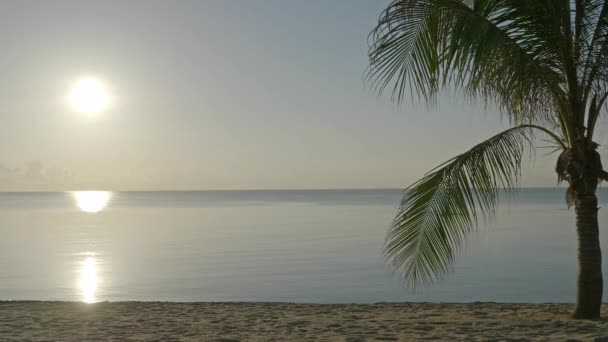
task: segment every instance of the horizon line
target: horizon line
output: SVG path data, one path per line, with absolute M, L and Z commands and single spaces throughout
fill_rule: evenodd
M 380 191 L 384 190 L 395 191 L 403 191 L 407 189 L 394 187 L 389 188 L 383 187 L 375 188 L 371 187 L 365 188 L 280 188 L 238 189 L 166 189 L 144 190 L 119 190 L 97 189 L 61 190 L 12 190 L 8 191 L 0 190 L 0 193 L 65 193 L 87 191 L 127 192 L 247 192 L 264 191 L 268 192 L 275 191 L 277 192 L 282 191 L 357 191 L 370 190 Z M 514 190 L 523 189 L 555 189 L 566 188 L 565 186 L 559 185 L 554 186 L 526 186 L 513 188 Z

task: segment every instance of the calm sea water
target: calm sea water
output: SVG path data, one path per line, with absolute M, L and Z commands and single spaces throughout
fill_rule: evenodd
M 86 302 L 132 300 L 188 301 L 278 301 L 326 303 L 400 301 L 447 301 L 572 302 L 575 296 L 576 242 L 573 211 L 565 208 L 563 189 L 523 189 L 511 200 L 503 202 L 496 219 L 484 225 L 469 239 L 452 273 L 446 279 L 429 289 L 413 293 L 404 288 L 383 261 L 382 252 L 384 237 L 402 193 L 397 190 L 240 191 L 213 192 L 23 193 L 0 193 L 0 300 L 77 300 Z M 600 210 L 601 235 L 604 255 L 608 255 L 608 209 Z M 608 204 L 608 191 L 600 191 L 600 206 Z

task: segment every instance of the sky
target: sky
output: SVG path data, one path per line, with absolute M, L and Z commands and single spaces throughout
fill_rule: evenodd
M 33 1 L 4 1 L 0 17 L 1 64 L 0 95 L 0 191 L 138 190 L 299 189 L 342 188 L 402 188 L 423 176 L 426 171 L 508 126 L 494 108 L 469 103 L 446 92 L 434 107 L 409 99 L 397 107 L 388 96 L 377 97 L 363 80 L 367 63 L 368 35 L 388 1 L 340 0 L 110 1 Z M 104 82 L 113 99 L 108 110 L 93 116 L 77 113 L 65 100 L 72 83 L 91 75 Z M 524 168 L 522 186 L 555 186 L 554 155 L 546 156 L 542 149 Z

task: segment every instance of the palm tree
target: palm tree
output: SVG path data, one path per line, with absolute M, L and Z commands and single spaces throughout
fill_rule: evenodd
M 607 107 L 608 87 L 608 2 L 604 0 L 393 0 L 383 12 L 370 36 L 369 65 L 368 75 L 373 89 L 379 93 L 389 90 L 393 101 L 400 103 L 407 96 L 418 97 L 431 104 L 436 103 L 438 91 L 448 88 L 468 98 L 495 105 L 513 126 L 435 168 L 407 189 L 386 239 L 385 255 L 410 286 L 428 285 L 446 274 L 453 262 L 457 251 L 466 235 L 475 229 L 479 218 L 493 214 L 500 193 L 513 191 L 518 183 L 522 156 L 537 135 L 545 135 L 560 153 L 556 165 L 558 180 L 568 182 L 567 205 L 575 207 L 578 254 L 577 302 L 573 317 L 586 319 L 600 316 L 603 286 L 598 226 L 596 190 L 600 179 L 608 179 L 608 173 L 603 170 L 594 137 L 596 123 Z

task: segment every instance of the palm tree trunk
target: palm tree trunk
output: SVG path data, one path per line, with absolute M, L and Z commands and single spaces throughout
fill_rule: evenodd
M 595 319 L 600 317 L 603 287 L 602 270 L 602 262 L 599 236 L 597 212 L 598 211 L 596 194 L 582 194 L 577 198 L 576 205 L 576 221 L 578 240 L 578 265 L 577 292 L 577 300 L 576 307 L 573 317 L 580 319 Z

